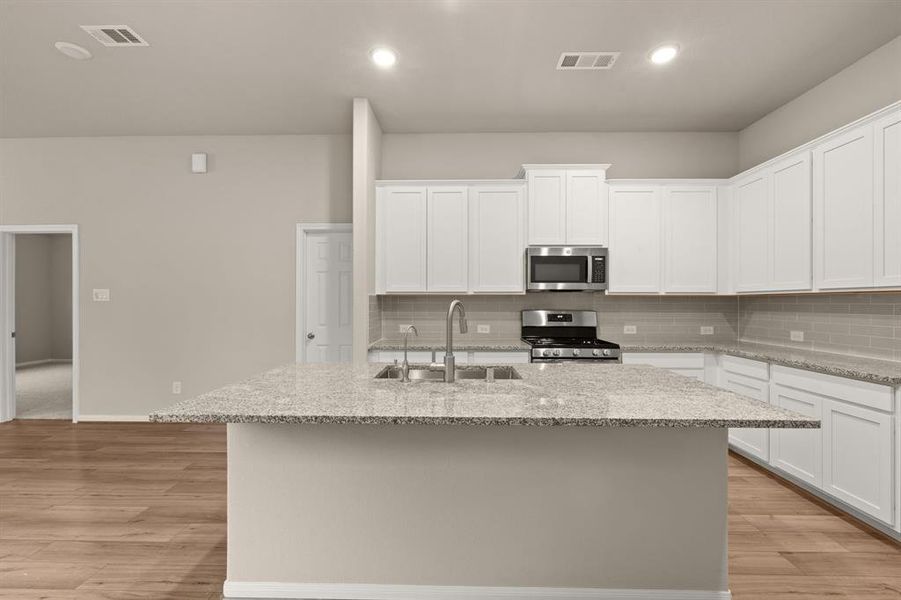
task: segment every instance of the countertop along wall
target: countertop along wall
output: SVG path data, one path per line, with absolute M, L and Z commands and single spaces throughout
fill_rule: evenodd
M 351 222 L 351 136 L 278 136 L 147 137 L 0 139 L 0 224 L 78 223 L 81 246 L 81 415 L 145 415 L 172 402 L 171 381 L 182 380 L 184 396 L 195 395 L 294 359 L 294 299 L 295 231 L 297 222 Z M 191 152 L 209 152 L 209 173 L 190 174 Z M 111 288 L 111 303 L 92 303 L 91 288 Z

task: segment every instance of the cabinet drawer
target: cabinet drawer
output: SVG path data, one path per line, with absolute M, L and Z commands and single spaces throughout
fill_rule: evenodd
M 637 353 L 623 353 L 622 360 L 623 364 L 644 364 L 672 370 L 683 369 L 697 370 L 698 369 L 703 370 L 705 365 L 703 353 Z
M 890 387 L 878 384 L 780 366 L 773 366 L 772 371 L 774 383 L 818 394 L 851 403 L 887 412 L 893 412 L 893 391 Z
M 729 373 L 737 374 L 764 381 L 769 381 L 769 367 L 768 363 L 739 357 L 727 356 L 721 356 L 721 365 L 723 370 Z

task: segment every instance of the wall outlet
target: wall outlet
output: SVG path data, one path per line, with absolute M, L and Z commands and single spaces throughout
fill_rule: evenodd
M 703 335 L 713 335 L 714 333 L 714 327 L 712 326 L 701 326 L 700 329 L 700 334 Z
M 92 292 L 93 301 L 98 302 L 110 302 L 110 290 L 106 289 L 94 288 Z
M 177 395 L 182 393 L 182 382 L 180 381 L 173 381 L 172 384 L 172 394 L 173 394 Z
M 796 341 L 800 342 L 804 341 L 804 332 L 802 331 L 793 330 L 791 331 L 790 332 L 790 337 L 791 341 Z
M 631 325 L 625 325 L 623 328 L 623 333 L 626 334 L 637 334 L 637 326 Z
M 478 324 L 477 327 L 477 333 L 482 334 L 486 334 L 490 333 L 491 328 L 489 324 Z
M 411 325 L 412 324 L 400 324 L 399 327 L 399 332 L 401 333 L 405 333 L 407 330 Z

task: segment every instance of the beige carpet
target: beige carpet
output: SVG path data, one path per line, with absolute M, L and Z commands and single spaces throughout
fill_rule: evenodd
M 16 368 L 16 419 L 72 419 L 72 363 L 49 363 Z

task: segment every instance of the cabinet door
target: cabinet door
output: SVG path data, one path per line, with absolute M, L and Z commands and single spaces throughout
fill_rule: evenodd
M 811 177 L 809 152 L 803 152 L 773 166 L 771 170 L 770 219 L 769 227 L 770 263 L 770 290 L 810 290 L 812 282 L 811 247 Z
M 565 243 L 566 204 L 566 173 L 562 170 L 537 170 L 528 172 L 528 219 L 529 226 L 528 244 L 533 245 L 557 245 Z
M 664 223 L 664 254 L 665 258 L 664 275 L 665 281 L 664 290 L 668 292 L 717 292 L 717 197 L 716 188 L 712 186 L 682 188 L 670 186 L 665 189 L 663 201 Z
M 428 203 L 428 267 L 427 274 L 429 292 L 464 292 L 468 290 L 468 189 L 464 186 L 430 186 L 427 193 Z
M 875 153 L 875 286 L 901 286 L 901 206 L 901 110 L 876 122 L 874 131 Z
M 770 464 L 818 488 L 822 487 L 822 429 L 785 429 L 775 428 L 770 430 L 771 451 Z M 777 384 L 771 384 L 771 404 L 822 420 L 822 406 L 825 398 L 818 395 Z
M 398 186 L 378 188 L 376 213 L 377 259 L 379 290 L 383 292 L 423 292 L 427 290 L 427 213 L 426 188 Z
M 523 186 L 484 186 L 479 185 L 471 187 L 469 196 L 470 208 L 470 290 L 474 292 L 524 292 L 525 247 L 524 240 L 524 229 L 525 195 Z
M 736 291 L 762 291 L 767 289 L 769 276 L 768 269 L 768 244 L 769 180 L 765 173 L 758 173 L 737 182 L 733 190 L 736 220 L 734 230 L 736 262 Z
M 659 292 L 661 287 L 660 268 L 661 257 L 660 248 L 661 228 L 659 187 L 610 187 L 610 210 L 609 291 L 614 292 Z
M 824 463 L 823 490 L 848 504 L 890 525 L 893 521 L 892 416 L 869 409 L 827 399 L 824 403 Z
M 566 172 L 566 228 L 565 243 L 575 245 L 607 245 L 608 190 L 604 172 L 592 170 L 571 170 Z
M 873 215 L 874 197 L 873 124 L 866 124 L 822 144 L 813 150 L 813 167 L 815 278 L 817 287 L 822 289 L 868 287 L 873 286 L 874 224 Z
M 728 435 L 729 442 L 739 449 L 763 461 L 769 461 L 769 429 L 763 428 L 730 428 Z M 756 379 L 739 374 L 723 371 L 720 375 L 720 386 L 735 393 L 746 396 L 765 403 L 768 403 L 768 382 Z

